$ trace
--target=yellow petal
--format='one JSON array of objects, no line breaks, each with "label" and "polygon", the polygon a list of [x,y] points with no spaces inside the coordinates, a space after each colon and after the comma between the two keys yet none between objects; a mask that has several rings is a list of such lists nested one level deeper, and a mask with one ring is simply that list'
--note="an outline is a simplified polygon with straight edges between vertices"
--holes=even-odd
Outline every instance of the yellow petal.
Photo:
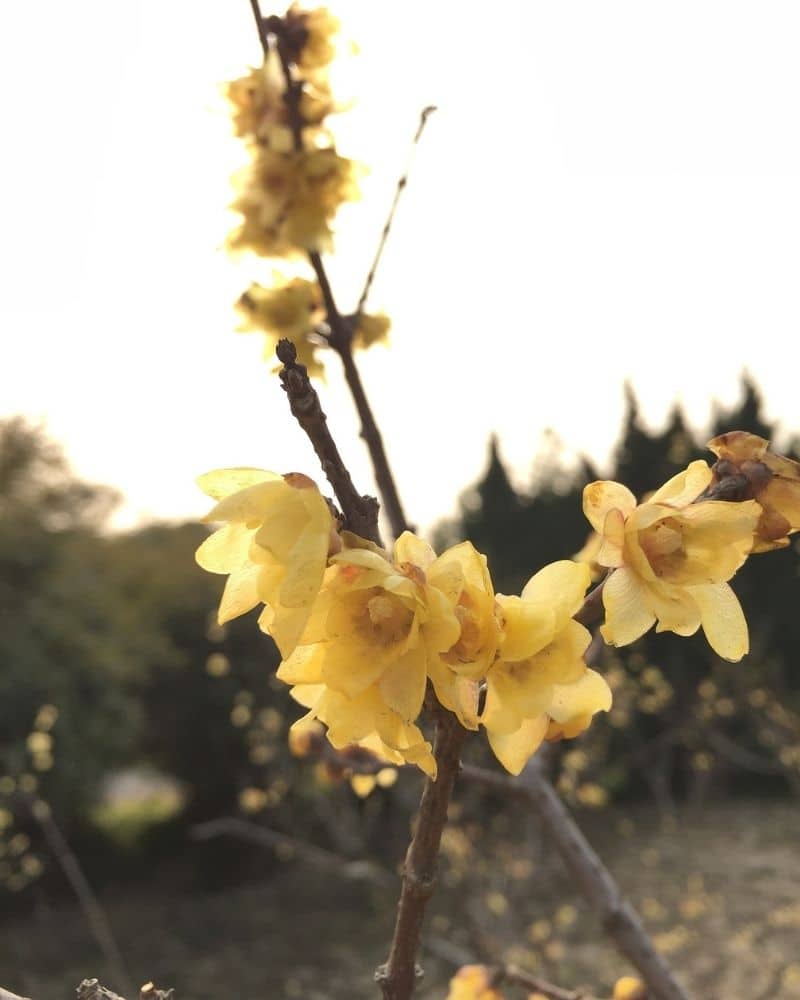
[{"label": "yellow petal", "polygon": [[646,582],[646,598],[657,619],[656,632],[672,631],[679,635],[686,636],[693,635],[701,625],[700,608],[692,595],[697,588],[674,586],[664,583]]},{"label": "yellow petal", "polygon": [[211,471],[198,477],[197,484],[206,494],[218,500],[244,489],[262,482],[281,479],[282,477],[275,473],[259,469],[242,467]]},{"label": "yellow petal", "polygon": [[602,534],[606,516],[611,509],[619,509],[625,517],[636,507],[636,498],[627,487],[613,481],[599,481],[588,484],[583,490],[583,512],[596,531]]},{"label": "yellow petal", "polygon": [[260,567],[248,563],[243,567],[232,571],[225,584],[218,612],[218,624],[223,624],[251,610],[261,603],[257,586]]},{"label": "yellow petal", "polygon": [[404,531],[395,541],[393,554],[395,564],[400,565],[404,563],[409,563],[424,570],[435,561],[436,555],[430,545],[409,531]]},{"label": "yellow petal", "polygon": [[583,626],[573,620],[568,620],[565,626],[544,649],[534,655],[530,660],[532,670],[535,674],[538,683],[561,684],[569,684],[581,677],[585,669],[583,657],[591,641],[591,633]]},{"label": "yellow petal", "polygon": [[503,619],[503,629],[500,644],[500,655],[503,660],[516,661],[525,659],[549,643],[554,635],[556,626],[556,615],[554,609],[545,601],[525,601],[515,596],[497,595],[497,603]]},{"label": "yellow petal", "polygon": [[321,685],[323,681],[322,668],[322,651],[319,646],[299,646],[279,665],[276,675],[283,682],[290,685]]},{"label": "yellow petal", "polygon": [[438,656],[429,658],[428,667],[428,675],[433,685],[436,697],[443,706],[456,715],[463,727],[475,731],[478,727],[477,715],[479,690],[479,682],[456,675]]},{"label": "yellow petal", "polygon": [[603,532],[601,536],[597,536],[600,542],[594,557],[595,561],[602,566],[614,568],[623,565],[624,559],[623,552],[625,540],[625,520],[623,512],[616,508],[608,512],[603,524]]},{"label": "yellow petal", "polygon": [[655,615],[646,602],[643,584],[635,574],[625,566],[613,571],[606,581],[603,588],[603,602],[607,619],[601,629],[605,641],[612,645],[623,646],[633,642],[645,633],[655,622]]},{"label": "yellow petal", "polygon": [[378,686],[385,703],[403,719],[408,722],[415,720],[421,711],[426,685],[426,652],[424,647],[416,646],[394,661],[381,675]]},{"label": "yellow petal", "polygon": [[195,557],[198,564],[207,571],[217,573],[229,573],[245,564],[249,561],[249,552],[254,532],[241,524],[228,524],[211,534],[198,548]]},{"label": "yellow petal", "polygon": [[208,521],[228,521],[241,522],[253,527],[259,526],[270,509],[285,491],[290,489],[282,478],[256,484],[222,498],[203,520]]},{"label": "yellow petal", "polygon": [[546,602],[552,607],[555,614],[555,627],[560,628],[567,619],[572,617],[582,605],[585,593],[591,581],[591,570],[586,564],[565,560],[560,560],[544,567],[531,578],[522,590],[521,597],[523,601]]},{"label": "yellow petal", "polygon": [[553,699],[547,715],[560,724],[567,724],[574,718],[586,715],[592,715],[600,711],[608,711],[612,703],[612,693],[605,679],[597,672],[587,668],[579,680],[571,684],[555,686]]},{"label": "yellow petal", "polygon": [[748,627],[742,608],[734,592],[726,582],[713,585],[692,588],[692,595],[700,608],[703,630],[710,645],[722,658],[735,662],[740,660],[749,650]]},{"label": "yellow petal", "polygon": [[512,774],[519,775],[529,759],[542,742],[548,727],[548,718],[544,714],[535,718],[526,720],[519,729],[509,734],[501,734],[488,729],[487,735],[490,745],[495,755],[502,765]]},{"label": "yellow petal", "polygon": [[677,507],[682,507],[692,503],[706,488],[711,481],[713,473],[704,460],[698,460],[693,462],[682,472],[673,477],[650,497],[648,502],[657,503],[668,503]]}]

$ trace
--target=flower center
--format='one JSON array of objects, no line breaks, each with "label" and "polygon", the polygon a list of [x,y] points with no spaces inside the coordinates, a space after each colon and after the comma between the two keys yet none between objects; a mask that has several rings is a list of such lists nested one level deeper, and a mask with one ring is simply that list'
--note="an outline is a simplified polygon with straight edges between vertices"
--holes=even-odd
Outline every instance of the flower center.
[{"label": "flower center", "polygon": [[380,645],[389,645],[399,642],[408,634],[413,618],[413,613],[396,598],[388,594],[380,593],[370,598],[366,604],[365,625],[372,639]]},{"label": "flower center", "polygon": [[657,576],[662,576],[673,568],[685,558],[683,535],[679,522],[673,518],[667,518],[647,528],[640,535],[640,543],[650,564]]}]

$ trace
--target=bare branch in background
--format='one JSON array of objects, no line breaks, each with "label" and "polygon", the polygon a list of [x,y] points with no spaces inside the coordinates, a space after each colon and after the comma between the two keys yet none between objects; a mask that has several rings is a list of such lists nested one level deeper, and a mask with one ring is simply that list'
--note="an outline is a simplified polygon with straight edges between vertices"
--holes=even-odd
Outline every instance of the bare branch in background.
[{"label": "bare branch in background", "polygon": [[544,773],[545,761],[541,751],[528,762],[518,780],[480,767],[466,766],[462,768],[462,776],[525,799],[535,811],[575,883],[600,920],[604,929],[614,941],[618,949],[638,971],[654,1000],[688,1000],[688,996],[673,974],[668,964],[655,948],[640,918],[630,903],[624,899],[615,880],[566,809]]}]

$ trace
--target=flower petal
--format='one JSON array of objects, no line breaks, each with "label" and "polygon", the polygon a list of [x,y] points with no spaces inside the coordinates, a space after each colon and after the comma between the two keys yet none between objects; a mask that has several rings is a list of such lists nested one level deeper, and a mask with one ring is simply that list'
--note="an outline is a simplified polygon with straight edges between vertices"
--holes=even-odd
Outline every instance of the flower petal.
[{"label": "flower petal", "polygon": [[591,571],[587,565],[569,560],[560,560],[544,567],[531,578],[520,593],[523,601],[538,601],[547,602],[554,610],[556,628],[560,628],[566,620],[574,615],[582,605],[585,592],[591,581]]},{"label": "flower petal", "polygon": [[509,734],[502,734],[489,730],[487,734],[490,745],[499,762],[512,774],[516,775],[520,774],[528,760],[538,748],[543,740],[548,727],[548,718],[544,714],[532,719],[526,720],[519,729]]},{"label": "flower petal", "polygon": [[241,490],[262,482],[282,479],[280,475],[260,469],[243,467],[215,470],[201,475],[196,481],[199,487],[208,495],[217,500],[221,499]]},{"label": "flower petal", "polygon": [[736,595],[727,583],[692,588],[692,594],[700,608],[703,630],[710,645],[722,658],[735,662],[740,660],[749,650],[748,627],[743,611]]},{"label": "flower petal", "polygon": [[673,477],[652,495],[648,499],[648,503],[668,503],[677,507],[683,507],[689,505],[704,491],[711,481],[713,474],[706,462],[702,460],[698,460],[691,463],[685,470]]},{"label": "flower petal", "polygon": [[601,630],[604,640],[612,645],[624,646],[641,637],[655,622],[656,618],[645,599],[644,585],[634,573],[626,567],[621,567],[613,572],[606,580],[603,589],[603,602],[607,618]]},{"label": "flower petal", "polygon": [[606,516],[611,509],[619,509],[626,518],[636,506],[636,499],[629,489],[621,484],[611,481],[597,481],[587,485],[583,492],[583,512],[597,533],[602,534]]}]

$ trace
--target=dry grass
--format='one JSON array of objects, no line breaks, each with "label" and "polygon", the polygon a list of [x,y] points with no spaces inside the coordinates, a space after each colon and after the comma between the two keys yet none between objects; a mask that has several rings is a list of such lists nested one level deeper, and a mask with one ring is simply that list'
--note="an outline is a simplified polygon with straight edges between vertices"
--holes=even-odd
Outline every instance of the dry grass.
[{"label": "dry grass", "polygon": [[[705,1000],[751,1000],[800,997],[800,901],[797,890],[800,861],[795,843],[799,808],[791,803],[727,804],[679,818],[664,829],[644,809],[625,821],[615,812],[596,813],[586,819],[595,843],[695,997]],[[155,980],[159,985],[175,986],[178,1000],[210,1000],[221,995],[244,998],[298,997],[304,1000],[358,1000],[377,996],[371,980],[373,967],[383,958],[393,919],[394,897],[369,885],[287,865],[276,879],[210,895],[176,895],[151,884],[105,904],[135,981]],[[592,917],[567,886],[557,865],[528,822],[520,818],[498,821],[486,836],[465,827],[448,840],[442,891],[436,899],[429,930],[440,947],[425,959],[426,977],[421,997],[443,997],[452,967],[441,955],[451,949],[479,959],[512,959],[568,986],[586,984],[599,993],[628,969],[608,945]],[[106,975],[79,913],[72,908],[51,909],[41,905],[34,916],[5,926],[0,937],[0,984],[40,1000],[63,1000],[85,975]]]}]

